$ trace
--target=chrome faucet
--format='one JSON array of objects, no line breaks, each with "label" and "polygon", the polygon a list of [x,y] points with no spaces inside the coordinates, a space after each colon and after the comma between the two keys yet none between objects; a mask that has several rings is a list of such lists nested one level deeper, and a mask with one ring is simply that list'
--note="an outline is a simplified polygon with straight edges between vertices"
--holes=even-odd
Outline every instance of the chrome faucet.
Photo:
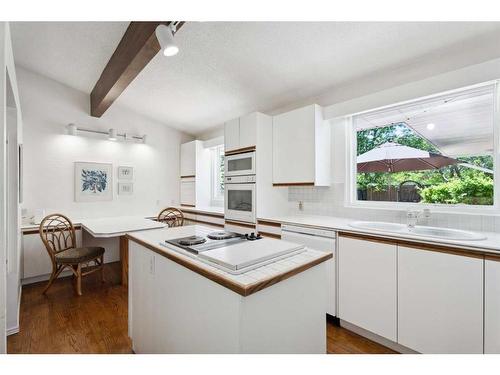
[{"label": "chrome faucet", "polygon": [[408,210],[407,213],[407,225],[409,229],[414,228],[418,223],[420,219],[427,219],[431,217],[431,213],[430,209],[426,208],[421,211],[412,210]]}]

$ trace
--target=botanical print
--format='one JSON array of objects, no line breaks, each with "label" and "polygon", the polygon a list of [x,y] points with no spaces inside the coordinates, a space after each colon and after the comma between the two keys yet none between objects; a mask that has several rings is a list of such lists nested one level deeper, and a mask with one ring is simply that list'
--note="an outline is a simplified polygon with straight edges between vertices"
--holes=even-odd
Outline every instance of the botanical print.
[{"label": "botanical print", "polygon": [[76,162],[75,165],[75,201],[80,202],[87,202],[112,200],[113,196],[112,191],[112,165],[105,163],[98,163]]},{"label": "botanical print", "polygon": [[91,193],[96,194],[102,192],[106,189],[107,183],[107,172],[100,170],[92,170],[82,169],[81,178],[82,185],[81,186],[82,192],[88,191]]}]

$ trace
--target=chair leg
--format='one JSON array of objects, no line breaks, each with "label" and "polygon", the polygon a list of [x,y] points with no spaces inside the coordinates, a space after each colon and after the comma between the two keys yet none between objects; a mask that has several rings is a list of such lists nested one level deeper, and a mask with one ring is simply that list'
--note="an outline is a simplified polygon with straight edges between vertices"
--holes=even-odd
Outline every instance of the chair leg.
[{"label": "chair leg", "polygon": [[76,271],[77,272],[76,279],[76,291],[77,295],[81,296],[82,294],[81,286],[82,274],[82,265],[83,264],[79,263]]},{"label": "chair leg", "polygon": [[101,282],[103,283],[105,282],[104,273],[104,257],[103,254],[100,258],[100,260],[101,266],[100,264],[101,270],[100,269],[101,278]]},{"label": "chair leg", "polygon": [[58,269],[55,267],[54,266],[51,275],[47,284],[42,293],[42,294],[46,294],[46,293],[51,286],[52,284],[59,274],[62,268],[62,267]]}]

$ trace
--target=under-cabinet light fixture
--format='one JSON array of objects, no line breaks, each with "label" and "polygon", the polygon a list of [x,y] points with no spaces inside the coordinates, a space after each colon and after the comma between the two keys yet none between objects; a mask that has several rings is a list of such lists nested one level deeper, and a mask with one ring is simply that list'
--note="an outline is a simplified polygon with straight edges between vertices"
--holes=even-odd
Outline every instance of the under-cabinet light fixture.
[{"label": "under-cabinet light fixture", "polygon": [[134,141],[142,143],[146,143],[146,135],[134,135],[127,133],[122,133],[124,134],[117,133],[116,129],[112,128],[107,131],[96,130],[79,127],[73,123],[67,124],[67,130],[69,135],[74,135],[75,137],[79,133],[84,133],[99,134],[107,136],[108,140],[115,141],[120,140],[120,138],[125,141]]}]

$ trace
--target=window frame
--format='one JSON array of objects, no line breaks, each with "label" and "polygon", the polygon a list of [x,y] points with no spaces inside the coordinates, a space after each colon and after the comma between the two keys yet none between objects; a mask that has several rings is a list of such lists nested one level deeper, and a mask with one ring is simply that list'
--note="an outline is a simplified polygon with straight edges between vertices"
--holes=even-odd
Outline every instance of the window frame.
[{"label": "window frame", "polygon": [[220,144],[210,148],[210,200],[212,206],[224,206],[225,195],[223,191],[222,194],[219,187],[221,182],[218,180],[220,169],[218,161],[218,157],[223,156],[224,158],[224,144]]},{"label": "window frame", "polygon": [[[475,85],[463,87],[393,104],[354,113],[345,117],[346,123],[346,147],[347,153],[346,158],[345,207],[404,211],[411,210],[431,209],[433,212],[477,214],[498,214],[500,209],[500,118],[499,114],[500,102],[500,89],[499,80],[494,80]],[[493,205],[488,206],[484,205],[476,205],[454,204],[398,202],[374,201],[361,201],[357,199],[357,182],[356,178],[357,174],[356,166],[357,152],[357,131],[354,126],[353,117],[361,114],[378,110],[387,109],[431,98],[438,96],[450,94],[487,85],[494,85],[494,95],[493,126],[494,148],[493,154],[494,168],[494,190]]]}]

